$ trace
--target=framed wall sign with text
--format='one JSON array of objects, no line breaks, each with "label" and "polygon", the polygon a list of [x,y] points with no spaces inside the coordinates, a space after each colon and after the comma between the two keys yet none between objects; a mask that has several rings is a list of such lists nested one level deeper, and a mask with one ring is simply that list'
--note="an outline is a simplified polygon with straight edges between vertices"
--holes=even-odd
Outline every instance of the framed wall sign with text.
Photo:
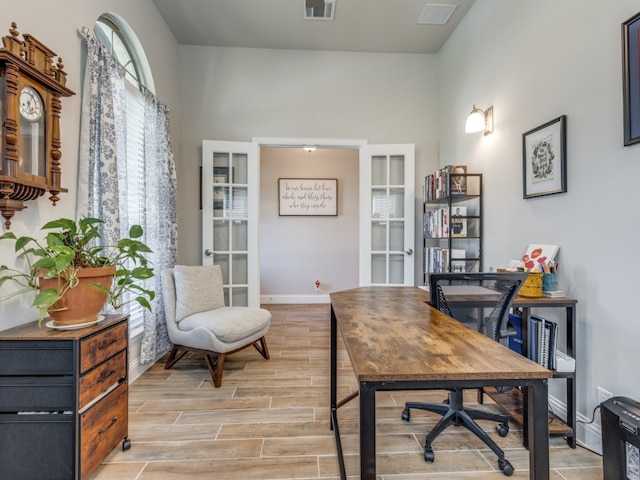
[{"label": "framed wall sign with text", "polygon": [[294,178],[280,178],[278,187],[279,203],[279,216],[337,216],[337,179],[317,178],[308,179]]}]

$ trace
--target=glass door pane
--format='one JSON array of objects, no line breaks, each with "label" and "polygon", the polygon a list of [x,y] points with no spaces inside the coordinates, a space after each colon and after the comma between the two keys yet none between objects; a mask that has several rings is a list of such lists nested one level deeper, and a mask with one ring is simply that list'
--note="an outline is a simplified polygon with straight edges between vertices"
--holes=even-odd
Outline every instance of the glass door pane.
[{"label": "glass door pane", "polygon": [[229,306],[259,306],[259,283],[257,249],[258,187],[257,145],[251,143],[203,141],[203,264],[216,264],[221,266],[225,293],[225,304]]},{"label": "glass door pane", "polygon": [[361,205],[368,210],[361,210],[361,222],[360,285],[415,285],[413,252],[414,238],[414,145],[369,145],[361,148]]}]

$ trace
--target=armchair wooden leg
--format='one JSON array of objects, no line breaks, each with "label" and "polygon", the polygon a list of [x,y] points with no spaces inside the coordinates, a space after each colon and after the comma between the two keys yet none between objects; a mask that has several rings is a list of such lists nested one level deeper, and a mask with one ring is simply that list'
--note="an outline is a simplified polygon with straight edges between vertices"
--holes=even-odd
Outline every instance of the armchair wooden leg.
[{"label": "armchair wooden leg", "polygon": [[[224,365],[225,358],[225,354],[223,353],[216,356],[211,354],[205,354],[205,361],[207,365],[209,370],[215,387],[218,388],[221,386],[222,376]],[[211,357],[216,357],[215,359]]]},{"label": "armchair wooden leg", "polygon": [[169,369],[188,353],[188,349],[185,348],[178,345],[174,345],[168,357],[164,367],[165,369]]},{"label": "armchair wooden leg", "polygon": [[[257,341],[253,343],[254,348],[266,359],[270,359],[270,356],[266,340],[266,337],[263,336]],[[258,342],[260,342],[260,346],[258,346]]]}]

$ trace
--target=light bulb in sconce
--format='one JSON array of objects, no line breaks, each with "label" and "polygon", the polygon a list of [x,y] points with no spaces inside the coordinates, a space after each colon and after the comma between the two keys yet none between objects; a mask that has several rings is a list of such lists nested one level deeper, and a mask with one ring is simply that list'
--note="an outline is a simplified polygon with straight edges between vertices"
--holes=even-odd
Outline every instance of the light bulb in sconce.
[{"label": "light bulb in sconce", "polygon": [[489,107],[486,111],[479,109],[474,104],[472,110],[467,118],[465,125],[465,133],[473,133],[483,131],[485,136],[493,132],[493,107]]}]

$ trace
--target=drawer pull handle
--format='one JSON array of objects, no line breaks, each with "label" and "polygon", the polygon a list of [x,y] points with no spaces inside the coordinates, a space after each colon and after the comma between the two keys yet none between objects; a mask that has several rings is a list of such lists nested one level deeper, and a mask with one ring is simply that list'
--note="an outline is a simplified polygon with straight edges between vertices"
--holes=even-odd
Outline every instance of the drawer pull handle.
[{"label": "drawer pull handle", "polygon": [[117,338],[113,338],[110,342],[106,342],[98,346],[98,348],[99,350],[104,349],[117,342],[118,341]]},{"label": "drawer pull handle", "polygon": [[106,428],[99,430],[99,434],[102,434],[107,432],[117,421],[116,417],[113,417],[110,423]]},{"label": "drawer pull handle", "polygon": [[99,378],[98,377],[97,383],[101,383],[105,381],[111,376],[116,373],[115,370],[111,369],[106,375]]}]

